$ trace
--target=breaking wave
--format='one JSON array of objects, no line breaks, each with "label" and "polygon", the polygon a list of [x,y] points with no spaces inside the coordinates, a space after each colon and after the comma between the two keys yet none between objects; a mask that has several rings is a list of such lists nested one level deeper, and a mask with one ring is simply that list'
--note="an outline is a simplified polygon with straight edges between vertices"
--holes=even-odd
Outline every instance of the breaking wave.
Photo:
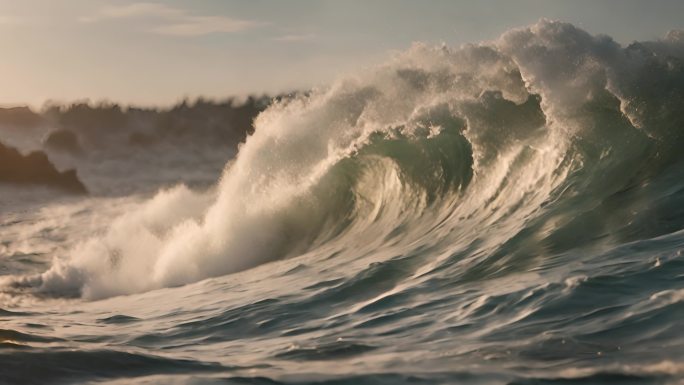
[{"label": "breaking wave", "polygon": [[412,274],[421,275],[446,270],[468,282],[552,265],[554,256],[578,250],[599,250],[639,239],[652,238],[681,229],[684,221],[684,151],[684,33],[672,32],[663,40],[622,46],[606,36],[593,36],[569,24],[544,20],[531,27],[509,31],[495,41],[456,48],[416,45],[375,69],[341,79],[328,88],[275,103],[255,119],[255,131],[229,163],[215,189],[199,192],[181,186],[160,192],[148,202],[114,220],[108,230],[80,244],[41,275],[10,278],[7,286],[40,294],[95,299],[181,285],[243,270],[274,260],[294,257],[355,259],[372,256],[383,250],[382,255],[423,255]]}]

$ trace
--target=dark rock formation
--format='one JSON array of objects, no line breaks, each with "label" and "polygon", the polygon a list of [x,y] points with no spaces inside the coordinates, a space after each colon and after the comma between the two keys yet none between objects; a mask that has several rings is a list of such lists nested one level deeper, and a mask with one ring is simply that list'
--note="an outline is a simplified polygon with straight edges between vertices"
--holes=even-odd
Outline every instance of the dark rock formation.
[{"label": "dark rock formation", "polygon": [[74,193],[84,194],[88,192],[77,176],[75,170],[70,170],[63,172],[59,172],[43,152],[37,151],[27,155],[23,155],[15,149],[6,146],[0,143],[0,182],[5,182],[19,184],[30,184],[43,185],[55,187]]},{"label": "dark rock formation", "polygon": [[148,147],[156,143],[157,139],[151,135],[139,132],[134,132],[129,135],[129,141],[128,139],[129,144],[136,146],[143,147]]},{"label": "dark rock formation", "polygon": [[81,153],[82,149],[79,143],[78,136],[73,132],[69,130],[64,129],[60,129],[50,133],[47,137],[44,142],[45,146],[51,149],[61,151],[67,152],[72,154],[76,154]]},{"label": "dark rock formation", "polygon": [[35,127],[40,125],[45,122],[42,116],[33,112],[32,110],[27,107],[16,107],[12,108],[0,108],[0,125],[4,125],[18,127]]},{"label": "dark rock formation", "polygon": [[148,147],[158,144],[169,143],[181,147],[188,145],[230,146],[235,148],[253,132],[253,120],[274,100],[267,96],[252,97],[242,100],[228,99],[221,101],[213,101],[201,98],[193,102],[185,100],[172,107],[164,109],[146,109],[103,102],[98,104],[83,102],[66,105],[50,105],[43,112],[43,116],[50,125],[73,132],[77,137],[82,148],[86,151],[95,148],[100,149],[125,147],[132,145],[139,147]]}]

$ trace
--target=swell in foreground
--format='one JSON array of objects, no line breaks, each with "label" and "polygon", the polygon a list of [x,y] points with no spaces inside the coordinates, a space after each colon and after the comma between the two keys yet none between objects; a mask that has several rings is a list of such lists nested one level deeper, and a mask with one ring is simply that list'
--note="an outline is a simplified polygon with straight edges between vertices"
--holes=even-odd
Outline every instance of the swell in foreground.
[{"label": "swell in foreground", "polygon": [[[102,233],[78,243],[44,273],[3,278],[7,297],[37,296],[30,314],[2,313],[12,324],[12,340],[35,347],[3,354],[19,377],[20,362],[42,362],[47,373],[69,379],[77,372],[87,377],[88,368],[79,364],[81,356],[93,360],[99,378],[175,374],[208,381],[262,381],[259,376],[290,382],[349,380],[355,383],[564,381],[675,382],[684,379],[684,340],[680,332],[684,307],[684,151],[684,33],[672,32],[662,41],[634,43],[624,48],[606,36],[593,36],[568,24],[542,21],[531,27],[509,31],[496,41],[454,49],[417,45],[375,70],[342,79],[327,89],[274,104],[257,118],[254,131],[213,190],[198,192],[181,186],[161,192],[150,201],[129,207]],[[47,312],[58,326],[77,322],[82,330],[27,331],[18,321],[38,324]],[[116,364],[123,361],[140,370],[132,374]],[[110,299],[92,302],[54,298]],[[71,310],[53,310],[56,301]],[[58,368],[41,360],[52,356]]]}]

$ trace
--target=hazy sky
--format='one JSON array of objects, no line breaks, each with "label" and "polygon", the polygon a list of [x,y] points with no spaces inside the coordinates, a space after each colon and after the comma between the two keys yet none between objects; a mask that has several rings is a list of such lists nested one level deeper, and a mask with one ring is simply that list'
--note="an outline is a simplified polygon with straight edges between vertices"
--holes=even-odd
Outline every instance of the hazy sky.
[{"label": "hazy sky", "polygon": [[302,88],[331,81],[338,74],[380,62],[393,50],[404,49],[415,41],[455,45],[494,38],[509,28],[533,23],[541,17],[568,21],[593,33],[606,33],[622,43],[662,37],[668,30],[684,28],[684,1],[582,0],[470,0],[466,1],[326,0],[180,0],[158,1],[108,0],[0,0],[0,105],[28,103],[38,107],[47,99],[66,101],[88,98],[149,105],[173,103],[184,96],[223,97],[236,94]]}]

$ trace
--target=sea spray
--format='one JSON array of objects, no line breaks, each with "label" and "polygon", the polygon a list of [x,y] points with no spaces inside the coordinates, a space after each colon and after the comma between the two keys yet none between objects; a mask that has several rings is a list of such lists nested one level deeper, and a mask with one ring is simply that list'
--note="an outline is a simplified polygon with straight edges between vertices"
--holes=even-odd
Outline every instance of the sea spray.
[{"label": "sea spray", "polygon": [[[556,384],[560,383],[681,384],[684,377],[683,290],[684,262],[683,44],[681,32],[671,32],[663,40],[621,46],[605,36],[592,36],[569,24],[542,21],[533,26],[511,30],[496,41],[454,48],[418,44],[378,68],[340,80],[328,88],[275,103],[256,120],[256,132],[226,166],[221,179],[209,190],[177,186],[150,196],[144,188],[127,197],[93,196],[85,199],[33,201],[17,188],[9,215],[0,216],[0,252],[4,259],[0,290],[0,383],[90,382],[163,384],[180,383]],[[205,154],[168,154],[205,175]],[[102,170],[102,182],[117,183],[126,172],[114,163]],[[152,162],[139,170],[144,179],[158,164]],[[182,178],[193,186],[192,172]]]},{"label": "sea spray", "polygon": [[[55,295],[74,294],[93,299],[180,285],[243,270],[272,260],[295,257],[320,247],[336,250],[340,258],[356,258],[390,242],[410,251],[426,237],[444,251],[424,260],[425,270],[477,243],[483,251],[468,257],[464,272],[485,276],[536,265],[547,255],[566,251],[574,246],[569,234],[587,247],[614,239],[638,239],[640,215],[652,218],[654,212],[640,213],[644,200],[627,200],[618,208],[609,197],[644,186],[647,181],[681,159],[683,117],[677,113],[684,93],[681,34],[671,33],[666,40],[621,46],[608,37],[589,34],[569,24],[543,20],[532,27],[509,31],[496,41],[452,49],[418,44],[379,67],[338,81],[330,87],[275,103],[255,120],[255,131],[225,170],[214,192],[200,193],[182,187],[163,192],[137,210],[114,220],[109,231],[83,243],[42,275],[15,279],[36,291]],[[672,227],[651,228],[654,235]],[[659,85],[659,95],[653,95],[653,81]],[[611,237],[601,236],[610,227]]]}]

